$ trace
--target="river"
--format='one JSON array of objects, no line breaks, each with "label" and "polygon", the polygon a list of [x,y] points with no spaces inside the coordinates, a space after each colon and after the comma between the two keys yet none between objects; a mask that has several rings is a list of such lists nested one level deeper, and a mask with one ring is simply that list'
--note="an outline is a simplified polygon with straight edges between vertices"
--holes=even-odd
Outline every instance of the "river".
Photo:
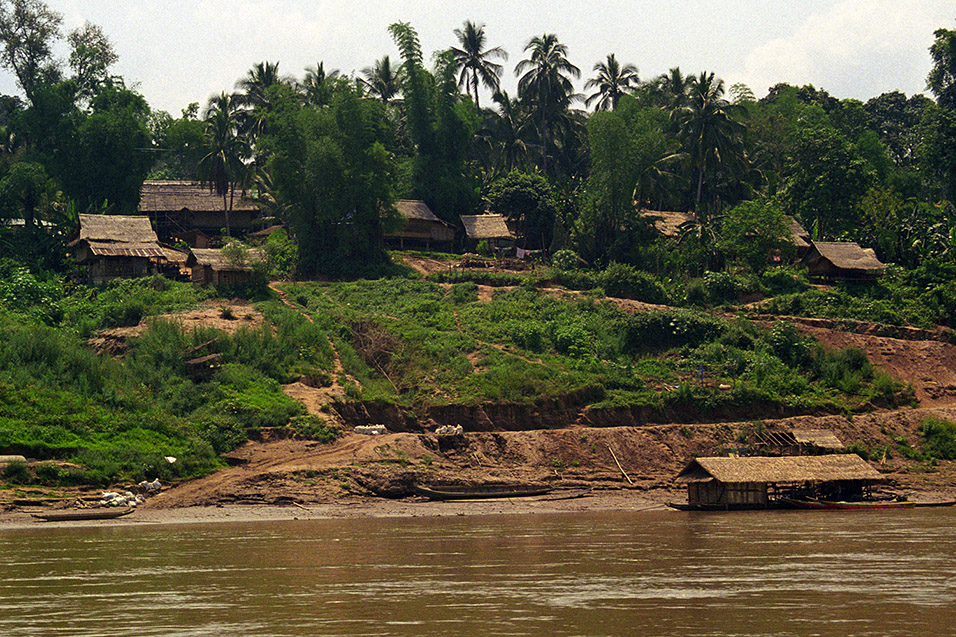
[{"label": "river", "polygon": [[956,635],[956,509],[922,509],[879,512],[827,512],[805,511],[710,513],[659,512],[327,520],[211,524],[44,527],[0,530],[0,635],[777,635]]}]

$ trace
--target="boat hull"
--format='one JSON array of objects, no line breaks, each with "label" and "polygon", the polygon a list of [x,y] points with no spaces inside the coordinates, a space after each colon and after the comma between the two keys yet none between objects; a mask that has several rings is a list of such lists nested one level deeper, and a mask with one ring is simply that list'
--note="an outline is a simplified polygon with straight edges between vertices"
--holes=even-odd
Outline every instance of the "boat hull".
[{"label": "boat hull", "polygon": [[413,488],[416,494],[433,500],[466,500],[500,498],[529,497],[543,495],[551,492],[551,487],[544,486],[536,487],[487,487],[468,489],[463,489],[432,487],[427,487],[416,485]]},{"label": "boat hull", "polygon": [[847,502],[814,500],[785,499],[784,501],[789,505],[795,508],[821,510],[887,510],[915,508],[918,503],[910,501],[885,501],[863,502]]},{"label": "boat hull", "polygon": [[39,514],[33,514],[33,517],[46,521],[72,521],[95,520],[103,520],[114,519],[134,513],[134,509],[130,508],[126,509],[106,509],[72,510],[56,511]]}]

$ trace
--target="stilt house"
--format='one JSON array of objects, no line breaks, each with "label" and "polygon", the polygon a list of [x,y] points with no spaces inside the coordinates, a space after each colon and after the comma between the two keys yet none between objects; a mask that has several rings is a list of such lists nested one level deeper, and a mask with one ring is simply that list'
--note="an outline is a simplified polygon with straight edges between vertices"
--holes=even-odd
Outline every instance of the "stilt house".
[{"label": "stilt house", "polygon": [[490,247],[498,251],[514,248],[516,239],[514,234],[508,226],[504,216],[495,214],[485,214],[481,215],[461,215],[460,219],[465,233],[465,248],[474,252],[479,242],[486,241]]},{"label": "stilt house", "polygon": [[840,499],[861,495],[873,485],[883,481],[884,477],[856,454],[733,458],[729,457],[707,457],[694,459],[677,477],[677,482],[687,484],[689,505],[710,508],[761,508],[769,506],[778,496],[810,491],[819,496]]},{"label": "stilt house", "polygon": [[436,247],[451,248],[456,236],[455,228],[450,224],[438,218],[422,200],[399,200],[394,203],[398,216],[398,227],[385,233],[385,237],[390,243],[404,249],[407,245],[411,247],[422,247],[429,249]]},{"label": "stilt house", "polygon": [[811,277],[821,278],[831,280],[874,280],[888,267],[878,260],[873,249],[864,249],[854,242],[813,242],[803,261],[806,266]]},{"label": "stilt house", "polygon": [[88,280],[94,284],[101,284],[116,278],[130,278],[142,276],[155,272],[156,263],[164,261],[166,257],[148,218],[143,216],[96,215],[79,214],[80,233],[78,237],[68,245],[74,249],[77,264],[85,268]]},{"label": "stilt house", "polygon": [[[226,209],[231,206],[229,213],[229,226],[233,235],[243,236],[253,228],[253,222],[259,214],[259,206],[238,190],[227,195],[225,200],[205,185],[191,181],[146,181],[142,186],[138,211],[152,219],[158,233],[167,242],[175,235],[189,241],[189,237],[218,236],[226,226]],[[194,247],[199,247],[199,243],[189,243]]]}]

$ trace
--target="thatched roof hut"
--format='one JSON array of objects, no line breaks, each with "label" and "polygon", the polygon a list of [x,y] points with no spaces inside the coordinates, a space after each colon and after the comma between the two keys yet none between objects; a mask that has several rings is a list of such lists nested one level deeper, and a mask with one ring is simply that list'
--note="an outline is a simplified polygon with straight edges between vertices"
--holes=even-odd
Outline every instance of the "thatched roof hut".
[{"label": "thatched roof hut", "polygon": [[655,228],[661,235],[671,238],[678,238],[681,233],[682,227],[696,224],[696,218],[693,213],[677,211],[664,211],[644,210],[640,213],[645,217],[652,221]]},{"label": "thatched roof hut", "polygon": [[506,219],[503,215],[493,214],[483,214],[481,215],[461,215],[460,219],[465,232],[465,248],[473,250],[480,241],[485,241],[494,248],[501,249],[513,247],[515,243],[515,236],[506,223]]},{"label": "thatched roof hut", "polygon": [[423,200],[399,200],[395,202],[394,207],[399,217],[399,226],[387,232],[385,237],[403,248],[406,242],[423,245],[428,249],[434,244],[451,244],[455,238],[455,229],[451,225],[437,217]]},{"label": "thatched roof hut", "polygon": [[[166,240],[174,233],[197,230],[216,236],[226,225],[223,197],[218,195],[207,186],[195,181],[163,180],[145,181],[140,192],[139,212],[148,216],[156,225],[158,233]],[[258,205],[238,190],[227,196],[226,206],[231,205],[229,220],[231,229],[243,233],[249,230],[259,213]]]},{"label": "thatched roof hut", "polygon": [[192,248],[186,262],[186,266],[190,268],[192,282],[201,285],[231,285],[248,281],[255,265],[264,261],[266,257],[264,250],[253,248],[245,249],[245,259],[239,263],[221,249],[208,249]]},{"label": "thatched roof hut", "polygon": [[802,261],[807,267],[810,275],[823,278],[849,280],[873,279],[883,272],[887,266],[879,261],[872,249],[865,249],[853,242],[824,242],[814,241]]},{"label": "thatched roof hut", "polygon": [[100,284],[115,278],[144,276],[150,272],[152,260],[162,261],[166,258],[148,218],[143,216],[97,215],[79,214],[80,235],[69,244],[75,251],[77,263],[86,267],[89,280],[95,284]]},{"label": "thatched roof hut", "polygon": [[811,243],[811,237],[808,231],[792,216],[785,215],[785,220],[788,226],[791,240],[797,248],[798,253],[810,247]]},{"label": "thatched roof hut", "polygon": [[757,508],[769,506],[772,496],[796,488],[810,488],[820,492],[843,495],[860,493],[869,486],[883,481],[884,477],[856,454],[733,458],[729,457],[707,457],[694,459],[677,477],[677,481],[688,485],[688,504],[702,507]]},{"label": "thatched roof hut", "polygon": [[845,445],[836,435],[833,431],[824,429],[793,429],[792,434],[797,444],[808,447],[813,448],[832,450],[837,450],[844,449]]}]

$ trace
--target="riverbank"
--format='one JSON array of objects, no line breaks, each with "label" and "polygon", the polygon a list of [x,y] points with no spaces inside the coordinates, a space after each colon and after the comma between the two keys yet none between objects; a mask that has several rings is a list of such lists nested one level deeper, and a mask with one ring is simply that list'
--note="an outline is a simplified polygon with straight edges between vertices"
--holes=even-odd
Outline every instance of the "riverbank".
[{"label": "riverbank", "polygon": [[224,504],[215,506],[161,507],[148,501],[129,516],[114,520],[93,521],[45,522],[32,517],[33,513],[49,511],[46,507],[23,507],[0,513],[0,529],[78,526],[104,526],[158,524],[227,523],[294,520],[466,516],[507,515],[522,515],[611,511],[631,511],[664,510],[666,502],[686,497],[682,491],[673,489],[596,491],[576,489],[555,491],[545,496],[526,498],[503,498],[463,501],[432,501],[416,497],[397,500],[371,497],[349,496],[338,498],[333,501],[311,503],[307,506],[298,504],[276,505],[250,504]]}]

